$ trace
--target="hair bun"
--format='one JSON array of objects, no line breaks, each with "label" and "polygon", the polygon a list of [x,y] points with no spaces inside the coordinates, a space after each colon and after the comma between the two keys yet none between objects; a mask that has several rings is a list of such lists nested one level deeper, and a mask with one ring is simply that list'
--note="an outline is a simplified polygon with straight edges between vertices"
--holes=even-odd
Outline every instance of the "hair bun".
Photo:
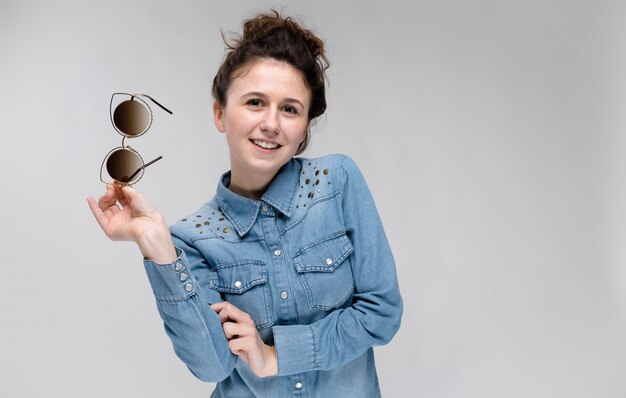
[{"label": "hair bun", "polygon": [[311,31],[303,28],[290,17],[282,17],[278,11],[272,10],[270,13],[258,15],[244,22],[242,36],[234,40],[228,45],[232,49],[241,46],[260,41],[272,35],[276,29],[283,28],[301,40],[309,50],[312,56],[316,58],[324,57],[324,43]]}]

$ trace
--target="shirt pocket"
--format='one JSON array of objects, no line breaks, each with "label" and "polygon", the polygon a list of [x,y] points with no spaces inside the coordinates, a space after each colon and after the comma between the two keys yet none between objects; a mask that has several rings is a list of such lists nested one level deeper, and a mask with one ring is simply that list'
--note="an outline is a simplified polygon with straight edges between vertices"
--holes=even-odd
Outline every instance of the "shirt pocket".
[{"label": "shirt pocket", "polygon": [[353,251],[353,247],[345,232],[339,232],[316,240],[302,247],[294,257],[294,263],[307,296],[309,306],[314,309],[327,311],[341,306],[354,292],[354,282],[349,257]]},{"label": "shirt pocket", "polygon": [[234,305],[251,316],[257,328],[264,328],[272,325],[272,321],[269,309],[269,291],[268,284],[267,267],[265,263],[261,261],[249,260],[241,260],[236,262],[220,264],[213,268],[210,276],[209,283],[210,288],[219,292],[223,296],[224,300]]}]

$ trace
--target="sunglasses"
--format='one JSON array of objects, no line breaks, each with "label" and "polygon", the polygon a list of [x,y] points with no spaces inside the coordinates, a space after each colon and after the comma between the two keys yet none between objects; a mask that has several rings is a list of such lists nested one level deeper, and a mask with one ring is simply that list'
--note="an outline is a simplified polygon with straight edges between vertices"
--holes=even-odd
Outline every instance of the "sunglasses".
[{"label": "sunglasses", "polygon": [[151,97],[145,94],[114,93],[111,98],[110,107],[110,115],[113,126],[117,132],[123,136],[121,146],[113,149],[107,154],[102,163],[100,171],[100,178],[102,182],[109,183],[113,182],[106,181],[103,175],[105,168],[112,181],[122,185],[131,185],[139,181],[143,175],[145,168],[149,166],[162,158],[162,155],[146,163],[145,163],[139,153],[123,142],[128,138],[136,138],[146,133],[152,124],[152,113],[150,105],[142,98],[146,98],[171,115],[173,113]]}]

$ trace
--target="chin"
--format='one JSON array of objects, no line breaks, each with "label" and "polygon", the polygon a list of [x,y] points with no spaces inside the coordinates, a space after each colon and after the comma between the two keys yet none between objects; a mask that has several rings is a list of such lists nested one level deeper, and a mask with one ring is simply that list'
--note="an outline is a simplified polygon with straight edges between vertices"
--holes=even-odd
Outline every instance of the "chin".
[{"label": "chin", "polygon": [[257,173],[266,174],[270,174],[275,173],[291,159],[287,158],[285,159],[259,160],[255,161],[250,165],[252,170]]}]

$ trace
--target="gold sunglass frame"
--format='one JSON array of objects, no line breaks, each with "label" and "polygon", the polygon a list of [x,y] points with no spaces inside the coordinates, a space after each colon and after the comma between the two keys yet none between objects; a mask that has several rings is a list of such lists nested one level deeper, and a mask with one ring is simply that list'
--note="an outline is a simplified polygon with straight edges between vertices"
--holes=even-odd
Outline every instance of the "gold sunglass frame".
[{"label": "gold sunglass frame", "polygon": [[[117,184],[121,186],[128,185],[132,186],[138,182],[142,177],[146,167],[154,163],[162,158],[162,155],[146,163],[143,160],[140,154],[129,145],[125,145],[126,138],[132,139],[140,137],[148,131],[152,125],[153,118],[152,111],[147,102],[141,98],[146,98],[170,114],[174,113],[148,95],[144,94],[114,93],[111,97],[109,109],[111,122],[115,130],[123,137],[121,146],[114,148],[108,152],[103,161],[100,168],[100,179],[103,183],[110,184]],[[131,160],[137,165],[136,170],[124,179],[117,179],[112,176],[108,162],[113,154],[121,154],[128,159],[128,156],[136,158]],[[132,129],[137,127],[135,118],[142,116],[147,119],[143,128],[139,131],[130,133],[119,127],[115,120],[121,118],[118,122],[126,124],[126,128]],[[116,96],[126,96],[130,98],[117,103],[114,111],[113,103]],[[107,181],[104,177],[105,164],[108,173],[112,181]],[[122,115],[116,118],[116,111],[120,110]],[[137,112],[141,113],[146,111],[146,115],[138,115]],[[127,118],[132,118],[129,126]]]}]

